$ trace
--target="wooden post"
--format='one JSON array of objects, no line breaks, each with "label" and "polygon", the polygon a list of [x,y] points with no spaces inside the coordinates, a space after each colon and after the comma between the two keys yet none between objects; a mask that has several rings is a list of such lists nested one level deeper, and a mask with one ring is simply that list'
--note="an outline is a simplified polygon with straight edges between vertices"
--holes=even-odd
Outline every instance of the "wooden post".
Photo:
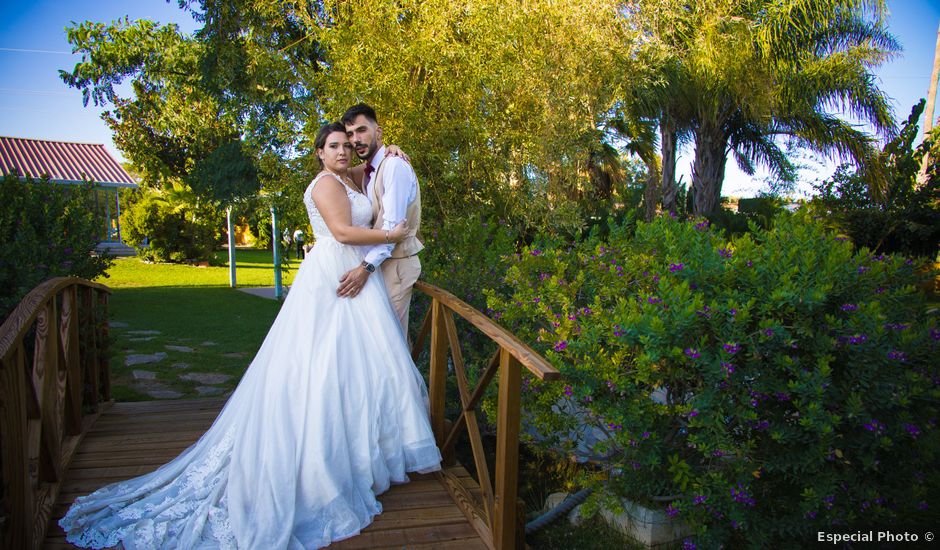
[{"label": "wooden post", "polygon": [[444,307],[437,299],[433,299],[431,305],[432,323],[431,328],[429,390],[430,416],[431,425],[438,447],[443,446],[445,437],[444,426],[445,400],[446,392],[447,358],[447,345]]},{"label": "wooden post", "polygon": [[516,505],[518,489],[518,450],[520,423],[521,365],[506,348],[502,348],[500,360],[498,398],[495,505],[495,516],[492,520],[495,548],[502,550],[516,549],[517,541],[517,514]]},{"label": "wooden post", "polygon": [[7,548],[33,548],[32,531],[32,523],[35,507],[29,472],[27,401],[26,389],[29,384],[26,377],[25,353],[20,342],[11,357],[2,360],[0,367],[0,437],[2,437],[2,477],[4,485],[4,493],[3,497],[4,509],[0,510],[0,515],[4,520],[0,533],[0,546]]},{"label": "wooden post", "polygon": [[82,403],[83,383],[82,370],[79,352],[79,343],[78,288],[76,284],[63,290],[62,295],[62,306],[60,314],[60,348],[62,352],[60,359],[65,370],[64,374],[66,379],[65,388],[64,410],[65,414],[65,431],[67,435],[76,435],[82,432]]}]

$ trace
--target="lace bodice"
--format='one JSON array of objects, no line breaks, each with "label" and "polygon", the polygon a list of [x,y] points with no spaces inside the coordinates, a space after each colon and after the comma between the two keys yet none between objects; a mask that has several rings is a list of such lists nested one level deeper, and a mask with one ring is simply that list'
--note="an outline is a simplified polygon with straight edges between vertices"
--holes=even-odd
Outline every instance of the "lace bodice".
[{"label": "lace bodice", "polygon": [[[317,240],[323,237],[334,238],[317,208],[312,197],[312,191],[315,185],[326,175],[332,175],[342,182],[340,177],[330,172],[325,171],[318,174],[305,190],[303,200],[306,207],[313,232]],[[346,185],[346,192],[350,202],[351,210],[351,220],[353,225],[361,227],[370,227],[372,223],[372,208],[370,199],[365,195],[355,191]]]}]

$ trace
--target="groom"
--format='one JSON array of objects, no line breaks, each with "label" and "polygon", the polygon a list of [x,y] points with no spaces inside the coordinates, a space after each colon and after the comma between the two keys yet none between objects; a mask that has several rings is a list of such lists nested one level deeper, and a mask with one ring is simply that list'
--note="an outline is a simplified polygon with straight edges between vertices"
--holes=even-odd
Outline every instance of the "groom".
[{"label": "groom", "polygon": [[374,228],[389,230],[406,218],[409,228],[408,236],[398,244],[375,245],[368,250],[362,264],[346,273],[341,279],[338,296],[351,297],[357,295],[370,275],[380,266],[389,296],[407,340],[410,303],[413,286],[421,272],[421,264],[417,254],[424,248],[416,236],[420,227],[421,215],[420,191],[415,173],[408,161],[396,156],[386,157],[380,129],[375,112],[368,104],[360,103],[348,109],[341,119],[347,130],[347,135],[359,158],[366,162],[362,189],[372,202]]}]

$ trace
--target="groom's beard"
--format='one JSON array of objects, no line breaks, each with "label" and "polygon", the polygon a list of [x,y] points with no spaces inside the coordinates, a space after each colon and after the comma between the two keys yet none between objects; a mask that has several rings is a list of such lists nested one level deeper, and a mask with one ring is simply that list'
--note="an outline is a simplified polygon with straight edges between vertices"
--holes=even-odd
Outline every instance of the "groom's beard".
[{"label": "groom's beard", "polygon": [[353,147],[357,155],[360,160],[370,160],[374,156],[377,151],[379,147],[377,143],[377,140],[373,140],[367,147],[364,153],[359,152],[361,147],[365,146],[365,144],[358,142],[354,143]]}]

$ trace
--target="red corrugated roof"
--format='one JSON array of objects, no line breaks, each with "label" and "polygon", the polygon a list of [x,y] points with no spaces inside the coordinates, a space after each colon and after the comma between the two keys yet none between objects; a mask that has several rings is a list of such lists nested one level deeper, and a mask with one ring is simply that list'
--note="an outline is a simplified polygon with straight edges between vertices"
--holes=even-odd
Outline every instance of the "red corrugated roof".
[{"label": "red corrugated roof", "polygon": [[103,144],[95,144],[8,137],[0,136],[0,176],[15,172],[22,176],[28,175],[37,178],[48,175],[51,180],[64,183],[91,180],[97,183],[111,186],[136,187],[135,181],[107,151]]}]

